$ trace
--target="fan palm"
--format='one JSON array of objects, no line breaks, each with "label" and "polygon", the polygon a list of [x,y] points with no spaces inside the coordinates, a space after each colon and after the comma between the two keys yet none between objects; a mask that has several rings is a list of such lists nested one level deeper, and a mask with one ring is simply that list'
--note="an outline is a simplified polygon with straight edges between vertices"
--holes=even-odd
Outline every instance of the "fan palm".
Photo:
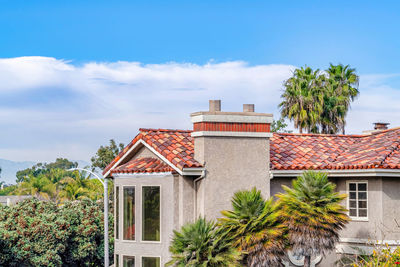
[{"label": "fan palm", "polygon": [[49,179],[44,175],[41,174],[37,176],[29,175],[25,181],[20,184],[17,190],[17,194],[21,195],[26,194],[37,197],[37,198],[45,200],[55,200],[57,195],[57,186]]},{"label": "fan palm", "polygon": [[172,260],[167,263],[167,266],[176,266],[185,267],[183,266],[196,267],[200,266],[207,267],[240,266],[238,262],[241,258],[239,252],[233,248],[231,243],[221,231],[219,231],[215,223],[207,221],[200,217],[196,222],[184,225],[180,232],[174,230],[174,236],[170,247],[170,251],[172,255]]},{"label": "fan palm", "polygon": [[[340,112],[336,112],[338,124],[344,135],[345,131],[344,129],[345,125],[345,117],[350,107],[350,103],[359,95],[358,84],[359,86],[359,78],[356,74],[354,68],[352,68],[348,65],[345,66],[341,64],[335,65],[330,64],[330,66],[327,71],[328,77],[326,86],[328,89],[330,97],[336,97],[337,101],[337,106],[340,106]],[[327,105],[326,111],[331,110]],[[327,115],[330,112],[326,112]],[[335,113],[335,111],[332,112]]]},{"label": "fan palm", "polygon": [[310,260],[313,255],[320,254],[325,255],[327,251],[334,249],[335,245],[339,238],[339,232],[349,220],[345,209],[340,203],[345,199],[346,195],[335,192],[335,185],[328,181],[327,174],[319,172],[307,171],[301,176],[294,180],[291,188],[283,186],[286,194],[281,193],[277,195],[279,199],[278,203],[280,211],[281,217],[288,230],[288,239],[292,250],[296,253],[305,256],[305,262],[304,266],[310,266]]},{"label": "fan palm", "polygon": [[249,266],[281,266],[281,258],[284,254],[284,250],[285,246],[283,237],[284,233],[283,225],[278,220],[276,209],[272,199],[265,201],[261,195],[261,192],[254,188],[250,191],[240,191],[234,194],[232,201],[233,210],[221,212],[224,217],[219,220],[221,227],[228,237],[234,241],[233,245],[244,254],[243,263]]},{"label": "fan palm", "polygon": [[310,132],[318,132],[318,128],[317,124],[319,120],[319,116],[322,112],[323,94],[321,94],[321,89],[319,77],[320,77],[318,69],[314,71],[309,67],[301,68],[295,70],[293,76],[284,83],[285,91],[281,96],[283,99],[279,106],[282,118],[288,118],[289,120],[294,122],[294,126],[299,129],[300,133],[302,133],[304,129]]}]

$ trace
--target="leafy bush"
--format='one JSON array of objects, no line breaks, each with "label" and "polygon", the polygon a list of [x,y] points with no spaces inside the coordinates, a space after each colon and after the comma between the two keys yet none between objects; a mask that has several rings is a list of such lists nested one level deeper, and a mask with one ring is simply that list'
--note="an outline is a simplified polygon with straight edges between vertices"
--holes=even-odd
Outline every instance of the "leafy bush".
[{"label": "leafy bush", "polygon": [[400,266],[400,247],[398,247],[393,251],[392,252],[387,244],[385,249],[378,250],[374,250],[372,255],[371,256],[363,257],[359,263],[356,263],[352,265],[355,267],[381,267]]},{"label": "leafy bush", "polygon": [[[104,261],[104,228],[102,202],[96,202],[86,199],[79,201],[65,202],[61,207],[52,202],[42,201],[34,198],[23,201],[12,207],[0,206],[0,266],[101,266]],[[110,260],[112,262],[113,248],[113,223],[110,223]],[[113,221],[112,214],[109,214],[109,222]]]}]

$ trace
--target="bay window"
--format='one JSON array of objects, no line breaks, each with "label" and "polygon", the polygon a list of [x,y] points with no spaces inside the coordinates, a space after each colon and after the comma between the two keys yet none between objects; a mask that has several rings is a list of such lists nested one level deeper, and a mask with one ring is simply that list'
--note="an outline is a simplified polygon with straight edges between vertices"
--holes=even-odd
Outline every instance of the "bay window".
[{"label": "bay window", "polygon": [[142,189],[142,241],[160,241],[160,186],[143,186]]},{"label": "bay window", "polygon": [[127,187],[123,187],[123,239],[126,240],[135,240],[135,187],[131,186],[125,186]]}]

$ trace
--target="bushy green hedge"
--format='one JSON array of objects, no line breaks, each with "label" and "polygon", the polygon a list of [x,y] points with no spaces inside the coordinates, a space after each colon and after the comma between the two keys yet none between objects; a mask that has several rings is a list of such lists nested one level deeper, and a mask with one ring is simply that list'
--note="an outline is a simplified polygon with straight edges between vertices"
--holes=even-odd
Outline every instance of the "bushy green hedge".
[{"label": "bushy green hedge", "polygon": [[[52,202],[29,199],[10,207],[0,205],[0,266],[102,266],[104,261],[104,231],[102,202],[96,202],[86,199],[79,201],[67,202],[59,206]],[[110,262],[112,262],[113,248],[113,224],[110,223]],[[110,214],[108,222],[113,222],[112,214]]]}]

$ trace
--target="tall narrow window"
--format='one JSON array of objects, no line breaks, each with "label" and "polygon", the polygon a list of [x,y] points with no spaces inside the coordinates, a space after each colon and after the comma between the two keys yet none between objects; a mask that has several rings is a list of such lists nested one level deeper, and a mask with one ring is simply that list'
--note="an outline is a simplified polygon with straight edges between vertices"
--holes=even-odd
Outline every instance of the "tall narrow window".
[{"label": "tall narrow window", "polygon": [[131,256],[123,256],[123,267],[134,267],[135,265],[135,257]]},{"label": "tall narrow window", "polygon": [[349,203],[349,216],[353,218],[367,219],[368,215],[368,187],[367,182],[350,182],[348,183]]},{"label": "tall narrow window", "polygon": [[116,239],[119,239],[119,187],[117,186],[115,190],[115,225]]},{"label": "tall narrow window", "polygon": [[160,258],[158,257],[143,257],[142,260],[142,267],[160,267]]},{"label": "tall narrow window", "polygon": [[123,239],[126,240],[135,240],[135,188],[133,187],[124,187],[123,190],[124,201],[123,218]]},{"label": "tall narrow window", "polygon": [[142,189],[142,205],[143,209],[142,222],[143,228],[142,233],[142,237],[143,241],[160,241],[160,186],[144,186]]},{"label": "tall narrow window", "polygon": [[117,254],[115,254],[115,267],[119,267],[119,255]]}]

